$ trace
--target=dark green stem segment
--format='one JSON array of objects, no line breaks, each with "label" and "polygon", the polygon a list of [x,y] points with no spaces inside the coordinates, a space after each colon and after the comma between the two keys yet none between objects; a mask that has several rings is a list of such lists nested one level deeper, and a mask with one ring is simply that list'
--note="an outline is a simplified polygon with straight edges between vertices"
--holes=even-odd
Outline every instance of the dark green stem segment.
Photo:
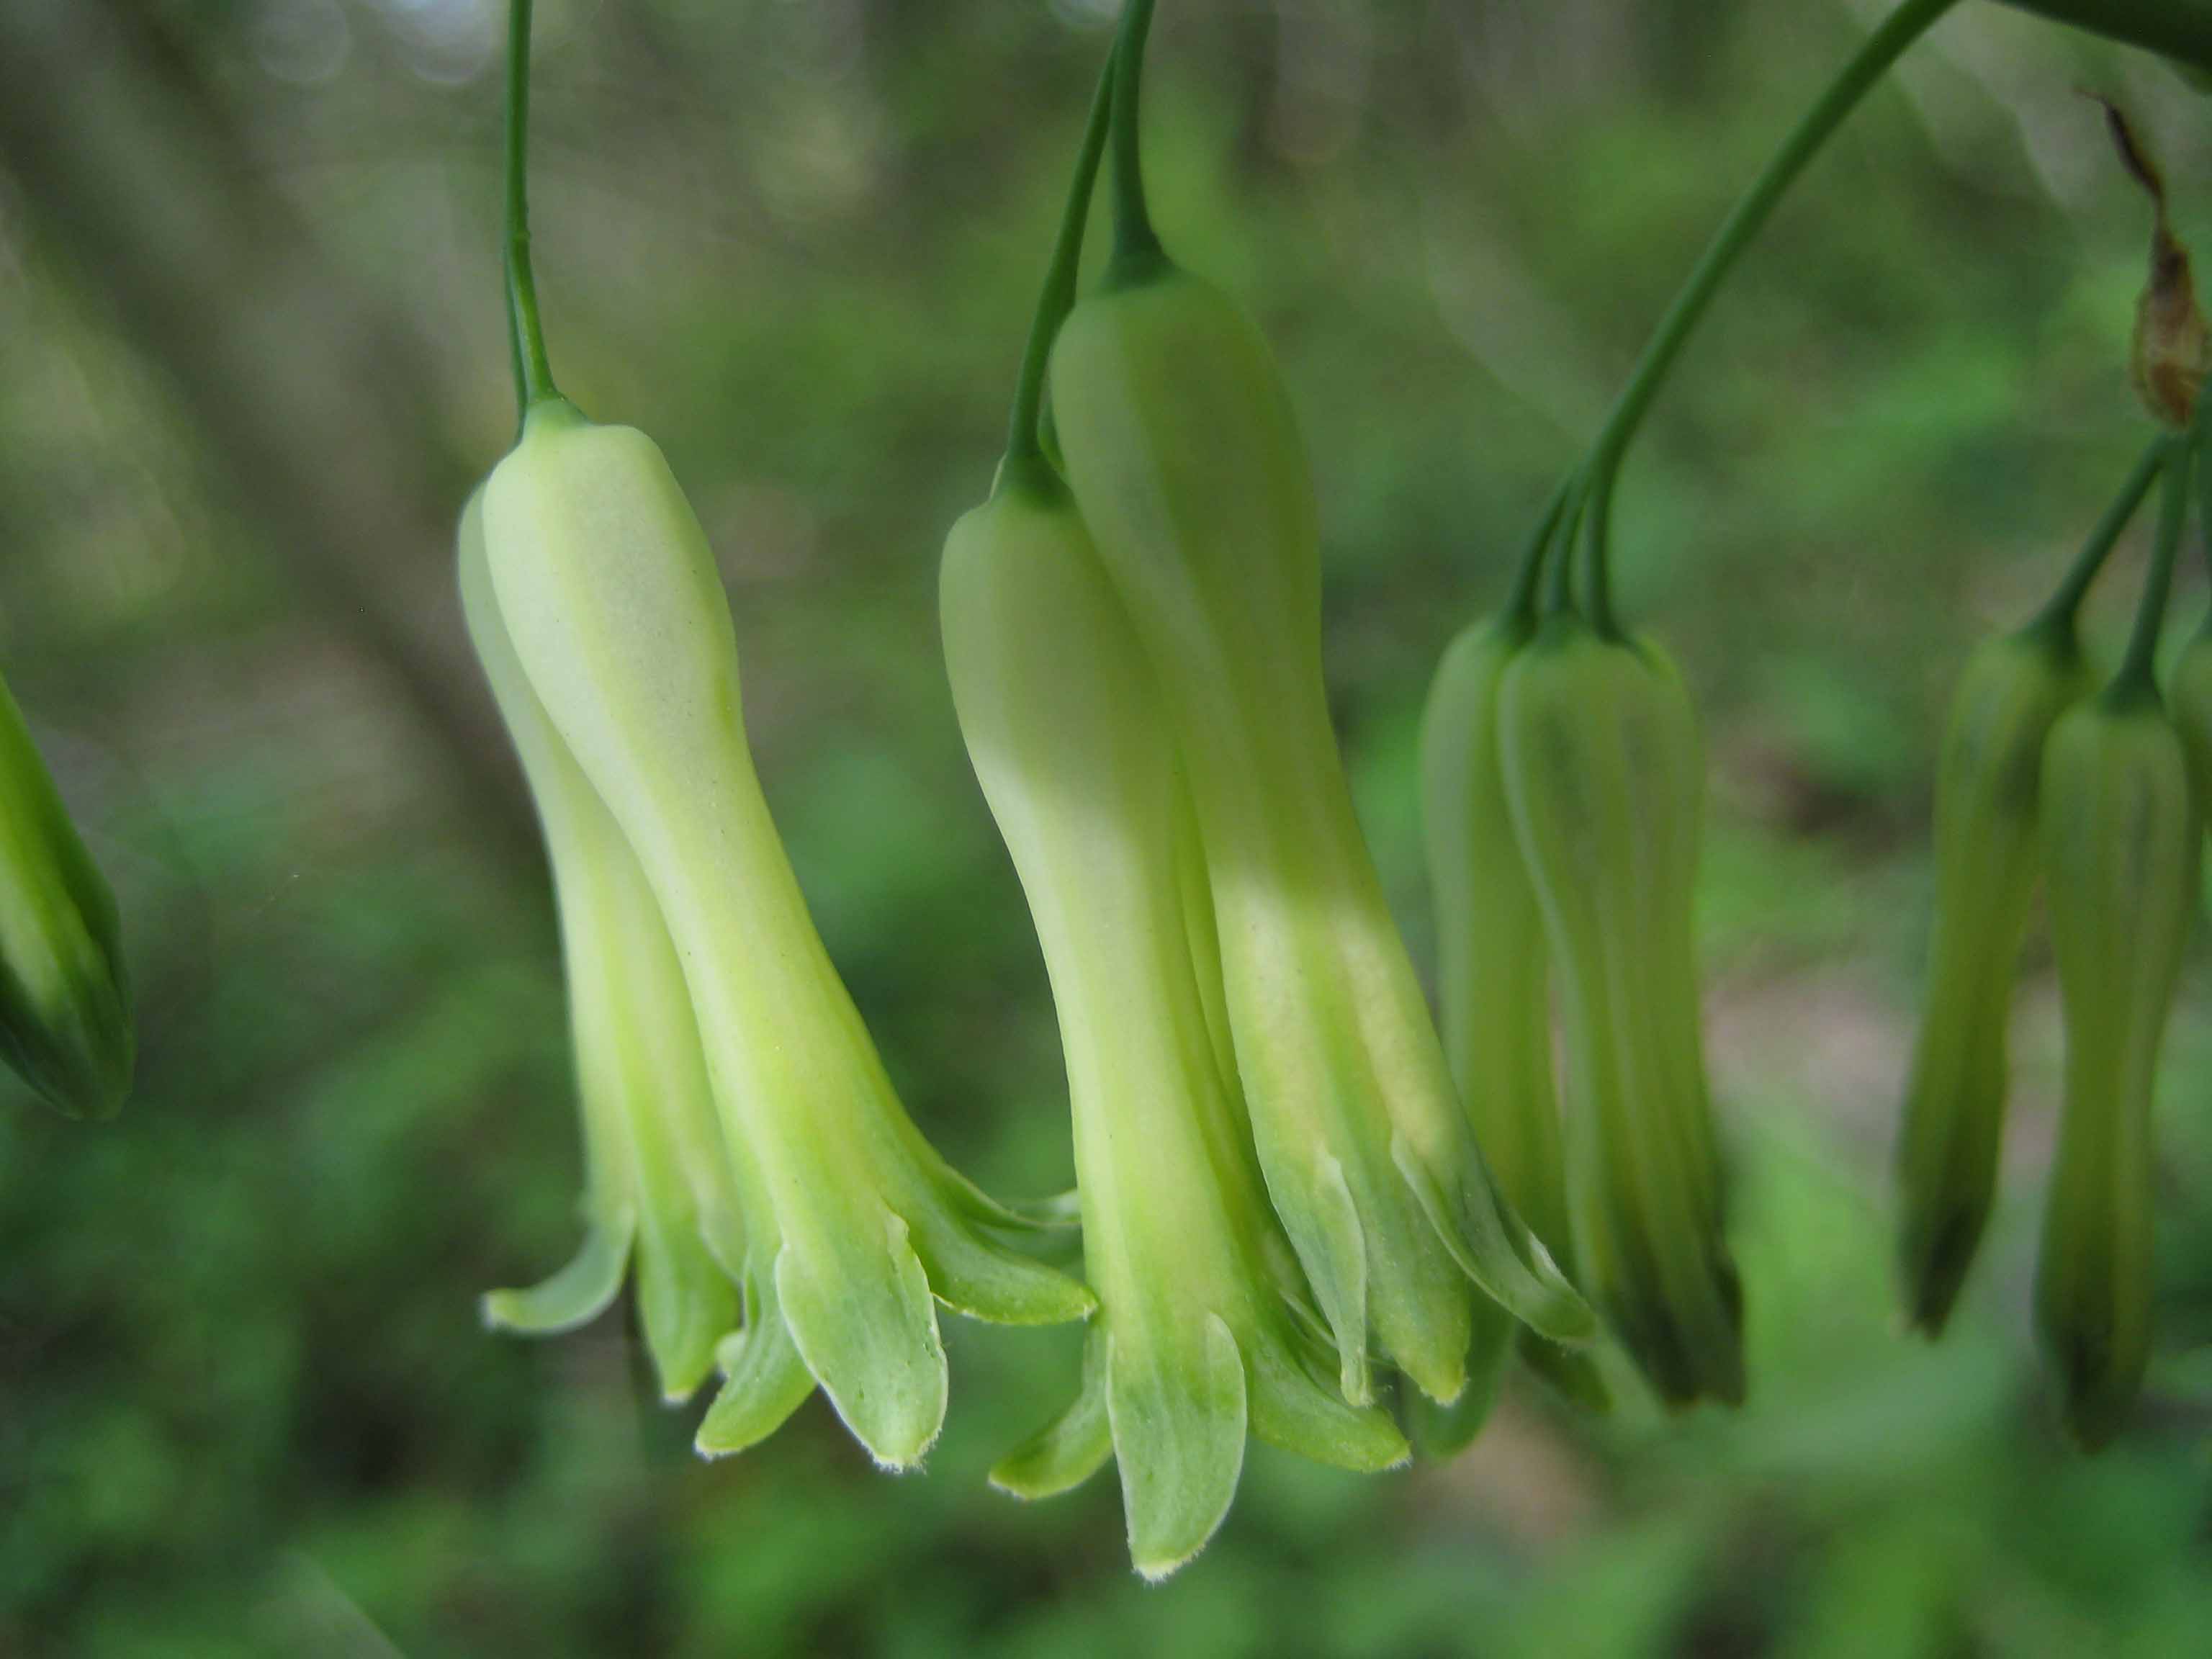
[{"label": "dark green stem segment", "polygon": [[1112,126],[1114,150],[1114,266],[1123,271],[1134,271],[1158,260],[1163,250],[1152,223],[1142,178],[1139,116],[1139,99],[1143,63],[1154,7],[1153,0],[1127,0],[1116,45]]},{"label": "dark green stem segment", "polygon": [[2122,488],[2092,532],[2058,588],[2022,631],[2043,637],[2064,648],[2072,648],[2078,611],[2088,590],[2122,534],[2168,461],[2169,440],[2162,434],[2148,446]]},{"label": "dark green stem segment", "polygon": [[2161,54],[2206,71],[2212,71],[2212,0],[2004,0],[2014,8]]},{"label": "dark green stem segment", "polygon": [[1579,493],[1579,477],[1564,492],[1564,509],[1557,520],[1557,529],[1547,539],[1557,543],[1558,554],[1551,568],[1544,608],[1547,615],[1571,611],[1574,608],[1572,584],[1573,552],[1584,514],[1587,498]]},{"label": "dark green stem segment", "polygon": [[2158,523],[2148,570],[2126,653],[2106,693],[2111,701],[2122,702],[2147,696],[2155,699],[2154,658],[2170,593],[2187,512],[2187,485],[2192,452],[2191,439],[2176,435],[2162,441],[2164,479]]},{"label": "dark green stem segment", "polygon": [[1116,53],[1110,53],[1095,94],[1047,275],[1029,333],[1012,410],[1002,477],[1044,460],[1041,431],[1041,415],[1052,344],[1073,304],[1090,207],[1105,142],[1115,79]]},{"label": "dark green stem segment", "polygon": [[505,285],[520,409],[525,415],[532,404],[560,396],[553,379],[542,330],[532,264],[527,213],[526,154],[530,43],[533,0],[511,0],[505,129]]},{"label": "dark green stem segment", "polygon": [[1736,260],[1755,237],[1791,184],[1860,100],[1907,49],[1954,5],[1958,0],[1905,0],[1869,38],[1790,134],[1724,221],[1660,323],[1593,447],[1592,479],[1612,472],[1679,354]]},{"label": "dark green stem segment", "polygon": [[1614,632],[1608,588],[1610,491],[1622,457],[1679,356],[1739,258],[1752,243],[1791,185],[1857,104],[1911,45],[1957,3],[1957,0],[1904,0],[1869,38],[1800,120],[1727,216],[1662,317],[1590,450],[1576,488],[1587,502],[1586,605],[1593,623],[1609,635]]},{"label": "dark green stem segment", "polygon": [[1564,483],[1553,495],[1537,530],[1526,544],[1519,558],[1510,589],[1500,613],[1508,619],[1523,621],[1533,618],[1546,556],[1564,517],[1570,489]]}]

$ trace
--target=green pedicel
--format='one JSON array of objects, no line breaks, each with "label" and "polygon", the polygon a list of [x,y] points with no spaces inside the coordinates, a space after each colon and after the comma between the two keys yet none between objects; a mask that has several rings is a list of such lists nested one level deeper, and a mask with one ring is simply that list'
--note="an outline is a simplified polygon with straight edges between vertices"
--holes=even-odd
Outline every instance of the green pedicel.
[{"label": "green pedicel", "polygon": [[745,1245],[729,1164],[680,968],[645,876],[616,824],[552,726],[516,657],[493,594],[484,555],[480,491],[465,509],[459,539],[459,582],[469,631],[527,777],[545,837],[561,926],[585,1148],[586,1241],[569,1266],[535,1288],[489,1292],[483,1302],[491,1326],[532,1335],[568,1330],[598,1315],[618,1293],[631,1251],[636,1255],[640,1322],[665,1398],[688,1399],[714,1367],[716,1343],[736,1325]]},{"label": "green pedicel", "polygon": [[700,1432],[702,1451],[732,1451],[769,1433],[798,1402],[797,1358],[877,1461],[896,1469],[918,1462],[942,1425],[948,1381],[933,1301],[1001,1323],[1048,1323],[1085,1316],[1094,1304],[1083,1287],[1021,1255],[1008,1240],[1027,1224],[951,1171],[908,1121],[814,927],[762,796],[743,730],[736,652],[728,605],[702,529],[657,447],[634,428],[592,424],[557,398],[532,405],[519,446],[494,471],[484,496],[488,555],[500,608],[534,690],[644,866],[682,963],[727,1141],[742,1172],[750,1258],[746,1330],[723,1354],[731,1375]]},{"label": "green pedicel", "polygon": [[129,1093],[137,1054],[132,1006],[112,892],[87,852],[4,682],[0,682],[0,1056],[47,1102],[70,1116],[96,1120],[112,1118]]}]

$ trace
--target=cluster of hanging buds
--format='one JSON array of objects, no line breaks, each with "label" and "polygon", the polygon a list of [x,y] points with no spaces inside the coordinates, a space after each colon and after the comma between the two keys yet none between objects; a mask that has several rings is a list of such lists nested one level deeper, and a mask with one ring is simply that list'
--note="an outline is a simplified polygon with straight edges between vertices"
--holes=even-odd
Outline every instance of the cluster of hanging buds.
[{"label": "cluster of hanging buds", "polygon": [[[1046,1323],[1084,1317],[1094,1304],[1088,1291],[1015,1248],[1036,1223],[992,1201],[947,1166],[907,1117],[811,920],[763,796],[744,737],[732,615],[702,530],[657,447],[638,430],[587,421],[554,386],[536,313],[520,164],[510,162],[509,286],[523,432],[463,518],[459,564],[471,631],[527,771],[556,872],[589,1170],[586,1243],[575,1263],[536,1290],[487,1297],[487,1320],[520,1330],[561,1329],[613,1297],[635,1250],[643,1326],[665,1390],[682,1398],[714,1368],[723,1381],[697,1434],[702,1453],[735,1452],[771,1434],[818,1385],[873,1458],[894,1469],[917,1462],[939,1431],[949,1390],[935,1304],[1000,1323]],[[517,4],[512,99],[524,98],[530,5]]]},{"label": "cluster of hanging buds", "polygon": [[[2206,465],[2205,332],[2183,249],[2169,228],[2159,176],[2117,111],[2106,111],[2127,168],[2157,204],[2149,276],[2137,319],[2132,368],[2146,408],[2179,430],[2154,440],[2048,604],[2027,625],[1976,650],[1954,694],[1937,774],[1936,911],[1925,1000],[1899,1139],[1899,1261],[1908,1319],[1930,1336],[1941,1334],[1972,1263],[1994,1201],[2008,1081],[2006,1035],[2014,972],[2038,876],[2043,878],[2066,1035],[2060,1130],[2045,1208],[2034,1302],[2038,1328],[2056,1372],[2068,1427],[2087,1447],[2101,1446],[2123,1425],[2140,1389],[2151,1348],[2153,1179],[2151,1114],[2158,1060],[2197,890],[2202,820],[2212,790],[2212,642],[2203,630],[2181,655],[2162,698],[2154,669],[2194,470],[2212,506],[2212,468]],[[2124,663],[2100,690],[2077,635],[2078,609],[2112,548],[2154,485],[2161,498],[2148,575]]]},{"label": "cluster of hanging buds", "polygon": [[[1534,542],[1516,593],[1500,615],[1462,634],[1441,665],[1424,723],[1425,822],[1437,895],[1443,1030],[1467,1109],[1508,1172],[1508,1196],[1538,1224],[1649,1380],[1668,1403],[1742,1400],[1741,1297],[1723,1229],[1722,1176],[1703,1061],[1692,921],[1704,774],[1695,714],[1680,678],[1656,645],[1618,633],[1596,586],[1577,609],[1565,576],[1572,539],[1559,550],[1549,609],[1539,617],[1534,592],[1553,526]],[[1588,1362],[1532,1346],[1529,1358],[1575,1395],[1603,1399]],[[1564,1032],[1565,1127],[1554,1085],[1551,1001],[1555,992]]]},{"label": "cluster of hanging buds", "polygon": [[82,843],[4,681],[0,681],[0,1057],[49,1103],[71,1116],[101,1120],[115,1115],[129,1091],[137,1053],[131,1004],[114,896]]},{"label": "cluster of hanging buds", "polygon": [[[650,439],[586,419],[553,385],[531,273],[523,181],[530,0],[515,0],[510,42],[507,276],[522,433],[462,516],[459,578],[470,629],[539,807],[561,915],[586,1171],[582,1249],[544,1285],[486,1297],[487,1321],[522,1333],[567,1329],[613,1301],[635,1261],[644,1343],[672,1401],[720,1376],[696,1444],[726,1454],[771,1435],[817,1387],[882,1465],[911,1467],[937,1436],[949,1392],[936,1304],[1001,1323],[1089,1321],[1076,1398],[991,1473],[1016,1496],[1048,1497],[1116,1463],[1134,1565],[1160,1577],[1202,1549],[1232,1504],[1249,1437],[1358,1472],[1471,1438],[1514,1352],[1572,1401],[1605,1410],[1607,1335],[1669,1407],[1745,1398],[1744,1315],[1701,1036],[1692,916],[1704,796],[1699,722],[1682,677],[1656,642],[1623,629],[1610,603],[1608,522],[1614,479],[1637,425],[1727,270],[1826,134],[1953,0],[1903,0],[1791,135],[1710,248],[1595,442],[1528,545],[1508,602],[1446,653],[1424,720],[1425,825],[1441,942],[1441,1031],[1433,1024],[1356,820],[1322,684],[1317,505],[1288,396],[1260,329],[1230,298],[1170,259],[1149,219],[1140,167],[1139,88],[1152,0],[1128,4],[1094,102],[990,495],[950,532],[939,602],[948,676],[969,756],[1028,899],[1059,1018],[1079,1181],[1075,1206],[1002,1206],[948,1169],[908,1118],[811,922],[751,765],[729,605],[696,517]],[[2003,1091],[2006,987],[2037,871],[2046,874],[2069,1027],[2067,1104],[2037,1303],[2083,1438],[2107,1434],[2134,1391],[2148,1344],[2148,1092],[2197,858],[2197,790],[2212,776],[2212,639],[2194,647],[2173,680],[2179,733],[2150,677],[2196,438],[2156,445],[2051,605],[1971,665],[1943,761],[1936,957],[1905,1137],[1905,1262],[1917,1318],[1941,1326],[1989,1209]],[[2139,500],[2164,480],[2160,546],[2128,665],[2090,697],[2074,623],[2082,594]],[[2148,396],[2196,395],[2206,336],[2169,293],[2145,309],[2137,369]],[[1077,301],[1090,203],[1110,148],[1114,242],[1096,288]],[[1024,1252],[1037,1231],[1080,1218],[1082,1284]]]}]

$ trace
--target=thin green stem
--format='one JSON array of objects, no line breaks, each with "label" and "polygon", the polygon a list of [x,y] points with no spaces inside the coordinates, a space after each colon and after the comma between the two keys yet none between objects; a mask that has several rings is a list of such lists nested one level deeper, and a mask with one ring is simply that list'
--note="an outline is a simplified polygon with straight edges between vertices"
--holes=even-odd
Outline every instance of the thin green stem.
[{"label": "thin green stem", "polygon": [[[1587,526],[1584,605],[1587,614],[1594,628],[1607,639],[1620,636],[1611,603],[1609,543],[1610,512],[1613,477],[1612,470],[1600,471],[1589,479],[1584,512]],[[1572,557],[1571,547],[1564,556]]]},{"label": "thin green stem", "polygon": [[1139,104],[1143,64],[1155,0],[1127,0],[1115,48],[1116,65],[1113,98],[1114,191],[1115,230],[1114,264],[1126,267],[1157,259],[1162,249],[1152,223],[1142,179]]},{"label": "thin green stem", "polygon": [[2148,696],[2155,698],[2154,659],[2170,593],[2188,507],[2187,486],[2192,449],[2190,439],[2174,436],[2163,441],[2163,483],[2159,517],[2148,571],[2125,656],[2106,693],[2112,701],[2120,702]]},{"label": "thin green stem", "polygon": [[1905,0],[1873,33],[1790,132],[1725,220],[1660,322],[1594,447],[1596,471],[1608,471],[1617,463],[1679,355],[1736,261],[1756,236],[1796,179],[1865,94],[1911,45],[1954,6],[1958,0]]},{"label": "thin green stem", "polygon": [[1957,3],[1957,0],[1904,0],[1866,40],[1793,129],[1729,214],[1658,324],[1590,451],[1582,477],[1590,504],[1586,566],[1591,620],[1609,633],[1613,631],[1608,579],[1610,494],[1621,459],[1678,357],[1738,259],[1755,239],[1787,191],[1857,104],[1914,42]]},{"label": "thin green stem", "polygon": [[2022,631],[2069,647],[2073,644],[2079,608],[2111,552],[2166,464],[2169,441],[2163,434],[2148,444],[2118,493],[2095,526],[2057,589]]},{"label": "thin green stem", "polygon": [[511,0],[506,115],[505,286],[517,380],[518,405],[525,415],[532,404],[560,396],[550,370],[540,319],[531,256],[527,210],[526,149],[532,0]]},{"label": "thin green stem", "polygon": [[1509,619],[1525,620],[1534,617],[1547,552],[1566,509],[1569,490],[1565,483],[1553,495],[1540,523],[1522,550],[1501,614]]},{"label": "thin green stem", "polygon": [[1012,413],[1006,453],[1007,471],[1044,459],[1040,419],[1052,345],[1073,303],[1090,208],[1106,137],[1115,76],[1115,55],[1111,52],[1097,84],[1048,271],[1030,330]]},{"label": "thin green stem", "polygon": [[1572,577],[1575,562],[1573,554],[1588,499],[1581,491],[1579,477],[1564,492],[1565,507],[1558,520],[1557,534],[1549,539],[1556,541],[1559,554],[1551,567],[1543,609],[1547,616],[1574,611]]}]

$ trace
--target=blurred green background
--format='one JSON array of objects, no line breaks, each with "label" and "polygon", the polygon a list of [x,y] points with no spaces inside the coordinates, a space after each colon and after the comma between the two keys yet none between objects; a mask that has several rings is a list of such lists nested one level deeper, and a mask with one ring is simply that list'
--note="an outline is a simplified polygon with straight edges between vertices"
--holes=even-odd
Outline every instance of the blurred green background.
[{"label": "blurred green background", "polygon": [[[1927,818],[1935,721],[1966,646],[2032,608],[2145,437],[2124,364],[2148,224],[2079,88],[2120,100],[2166,162],[2184,232],[2212,257],[2212,122],[2161,66],[1970,0],[1870,102],[1782,212],[1662,402],[1616,507],[1624,601],[1684,662],[1707,710],[1713,763],[1703,918],[1712,1063],[1739,1178],[1754,1398],[1741,1414],[1579,1419],[1516,1377],[1485,1437],[1457,1463],[1361,1481],[1254,1449],[1237,1510],[1204,1558],[1162,1589],[1128,1573],[1113,1479],[1030,1510],[983,1487],[988,1462],[1058,1407],[1075,1367],[1075,1336],[952,1324],[953,1417],[925,1475],[878,1476],[818,1399],[767,1447],[710,1468],[689,1452],[693,1414],[655,1405],[623,1314],[538,1345],[484,1334],[475,1295],[551,1269],[574,1243],[578,1158],[550,896],[519,779],[460,636],[449,538],[459,501],[512,433],[495,262],[501,10],[491,0],[7,0],[0,7],[0,659],[123,906],[144,1034],[137,1095],[112,1126],[66,1124],[0,1083],[0,1655],[131,1656],[2194,1655],[2212,1631],[2212,974],[2193,962],[2160,1085],[2160,1352],[2136,1430],[2093,1462],[2058,1438],[2026,1318],[2059,1042],[2046,946],[2027,954],[2004,1200],[1963,1310],[1937,1348],[1899,1336],[1888,1278],[1887,1160],[1928,916]],[[1064,1187],[1072,1168],[1050,1004],[1018,887],[964,763],[938,653],[934,567],[945,527],[987,489],[1027,316],[1112,8],[1107,0],[545,0],[538,32],[535,227],[556,371],[586,410],[655,434],[708,523],[731,588],[760,770],[817,918],[916,1119],[959,1164],[1008,1195]],[[1156,38],[1149,134],[1157,214],[1171,247],[1247,299],[1276,341],[1312,447],[1328,543],[1328,665],[1361,810],[1418,960],[1431,960],[1414,783],[1418,708],[1443,642],[1501,591],[1510,554],[1733,192],[1881,8],[1838,0],[1166,0]],[[2118,635],[2143,555],[2138,533],[2097,595],[2095,628]],[[2204,606],[2193,554],[2178,614]]]}]

